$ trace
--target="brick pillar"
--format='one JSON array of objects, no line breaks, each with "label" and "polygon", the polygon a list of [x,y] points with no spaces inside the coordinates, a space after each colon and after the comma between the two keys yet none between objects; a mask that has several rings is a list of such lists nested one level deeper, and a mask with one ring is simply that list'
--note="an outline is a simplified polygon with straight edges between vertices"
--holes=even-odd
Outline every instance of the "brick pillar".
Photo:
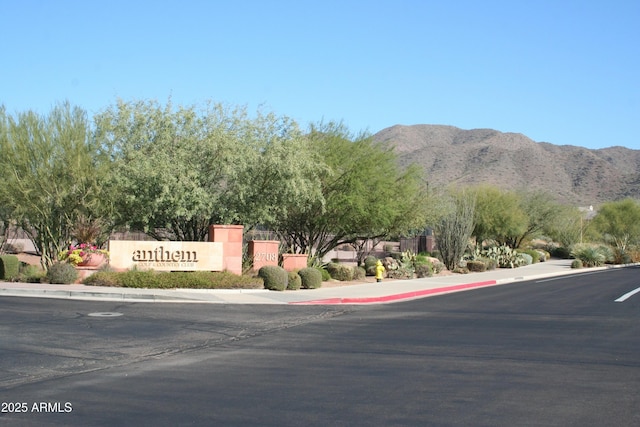
[{"label": "brick pillar", "polygon": [[301,269],[307,267],[308,255],[306,254],[283,254],[283,268],[288,271],[292,271]]},{"label": "brick pillar", "polygon": [[248,242],[248,253],[253,262],[253,270],[258,271],[262,266],[269,265],[278,265],[278,254],[280,242],[273,240],[254,240]]},{"label": "brick pillar", "polygon": [[242,274],[242,255],[243,229],[243,225],[211,225],[209,228],[209,241],[215,242],[219,242],[223,244],[223,270],[240,275]]}]

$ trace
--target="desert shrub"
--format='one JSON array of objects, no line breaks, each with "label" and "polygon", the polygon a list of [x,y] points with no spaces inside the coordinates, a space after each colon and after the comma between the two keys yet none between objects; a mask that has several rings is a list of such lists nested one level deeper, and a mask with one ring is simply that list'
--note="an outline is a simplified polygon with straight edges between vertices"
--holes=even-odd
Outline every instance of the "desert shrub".
[{"label": "desert shrub", "polygon": [[327,266],[327,270],[332,278],[341,281],[351,281],[353,278],[353,269],[347,265],[336,263],[329,263]]},{"label": "desert shrub", "polygon": [[571,252],[568,248],[564,247],[552,247],[550,253],[555,257],[563,259],[567,259],[571,258]]},{"label": "desert shrub", "polygon": [[537,263],[541,261],[541,257],[545,256],[538,251],[534,249],[528,249],[521,252],[522,253],[527,254],[531,256],[532,262],[529,264],[533,263],[533,264]]},{"label": "desert shrub", "polygon": [[574,259],[571,264],[571,268],[574,269],[578,269],[583,267],[582,261],[578,259]]},{"label": "desert shrub", "polygon": [[367,276],[374,276],[375,274],[375,270],[376,264],[378,260],[375,256],[370,255],[365,258],[364,262],[364,266],[366,273]]},{"label": "desert shrub", "polygon": [[150,270],[132,270],[128,271],[122,272],[118,275],[120,286],[130,288],[156,288],[160,289],[165,288],[172,288],[176,286],[168,286],[161,281],[158,273]]},{"label": "desert shrub", "polygon": [[54,284],[71,284],[75,282],[78,278],[78,273],[74,266],[68,263],[62,262],[64,263],[55,263],[49,266],[48,270],[46,274],[46,279],[49,283]]},{"label": "desert shrub", "polygon": [[540,255],[540,259],[539,257],[540,262],[544,262],[550,259],[551,258],[551,254],[545,250],[543,249],[536,249],[536,250]]},{"label": "desert shrub", "polygon": [[352,276],[352,280],[361,280],[365,278],[366,276],[366,272],[364,268],[359,266],[354,266],[353,269]]},{"label": "desert shrub", "polygon": [[391,279],[409,279],[413,278],[414,271],[410,268],[404,267],[399,267],[398,269],[392,270],[387,271],[387,277]]},{"label": "desert shrub", "polygon": [[575,259],[579,259],[582,263],[584,267],[596,267],[601,266],[605,263],[606,259],[606,255],[602,253],[601,248],[595,246],[587,245],[575,245],[571,253],[571,254]]},{"label": "desert shrub", "polygon": [[423,254],[418,254],[414,257],[413,262],[415,266],[421,265],[430,264],[432,264],[431,263],[428,256]]},{"label": "desert shrub", "polygon": [[487,265],[481,260],[470,260],[472,261],[467,261],[466,266],[467,269],[471,272],[483,272],[487,270]]},{"label": "desert shrub", "polygon": [[17,279],[21,282],[28,283],[40,283],[44,278],[46,273],[40,268],[38,266],[24,263],[25,264],[21,264],[19,275]]},{"label": "desert shrub", "polygon": [[439,260],[438,261],[432,262],[432,263],[434,274],[438,274],[446,269],[444,263]]},{"label": "desert shrub", "polygon": [[599,245],[597,248],[599,252],[603,255],[605,259],[604,263],[613,263],[615,259],[615,252],[612,247],[605,245]]},{"label": "desert shrub", "polygon": [[383,266],[384,266],[386,271],[396,270],[396,269],[400,268],[400,265],[397,260],[391,257],[385,257],[382,261]]},{"label": "desert shrub", "polygon": [[426,264],[420,264],[415,267],[414,272],[416,277],[418,278],[422,278],[429,277],[433,276],[433,267],[431,263],[430,262]]},{"label": "desert shrub", "polygon": [[522,252],[524,253],[518,253],[518,257],[523,260],[522,265],[531,265],[533,262],[533,257],[528,253]]},{"label": "desert shrub", "polygon": [[[304,289],[313,289],[320,288],[322,285],[323,277],[320,269],[312,267],[308,267],[300,270],[298,273],[301,279],[301,287]],[[327,270],[322,269],[323,272]]]},{"label": "desert shrub", "polygon": [[494,270],[498,267],[498,264],[496,260],[491,258],[483,258],[485,257],[478,259],[481,261],[485,264],[487,270],[489,271]]},{"label": "desert shrub", "polygon": [[288,284],[288,272],[281,267],[272,265],[268,265],[260,268],[258,272],[258,276],[262,278],[264,282],[264,288],[266,289],[278,291],[283,291],[287,288]]},{"label": "desert shrub", "polygon": [[331,278],[330,274],[326,268],[325,267],[317,266],[318,267],[313,267],[316,268],[321,274],[322,278],[322,282],[331,280]]},{"label": "desert shrub", "polygon": [[119,280],[121,273],[110,272],[106,271],[99,271],[87,277],[83,280],[83,284],[88,285],[95,286],[118,287],[122,287],[122,284]]},{"label": "desert shrub", "polygon": [[629,262],[634,263],[640,262],[640,248],[632,248],[625,252],[625,253],[629,258]]},{"label": "desert shrub", "polygon": [[13,255],[0,255],[0,280],[4,280],[9,281],[17,279],[19,275],[20,267],[20,262],[17,256]]},{"label": "desert shrub", "polygon": [[301,288],[302,280],[298,273],[294,271],[290,271],[289,273],[288,271],[288,279],[287,290],[298,290]]},{"label": "desert shrub", "polygon": [[630,253],[621,249],[617,248],[613,251],[613,257],[612,262],[615,264],[627,264],[633,262]]}]

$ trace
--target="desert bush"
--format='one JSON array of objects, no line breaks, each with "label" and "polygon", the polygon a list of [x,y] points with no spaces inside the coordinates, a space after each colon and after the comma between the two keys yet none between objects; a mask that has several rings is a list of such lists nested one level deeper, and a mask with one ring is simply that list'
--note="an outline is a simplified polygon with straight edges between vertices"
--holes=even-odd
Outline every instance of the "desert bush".
[{"label": "desert bush", "polygon": [[50,266],[49,267],[46,274],[46,279],[49,283],[54,284],[71,284],[75,282],[78,278],[78,273],[74,266],[68,263],[55,263]]},{"label": "desert bush", "polygon": [[533,262],[533,257],[528,253],[522,252],[524,253],[518,253],[518,257],[522,259],[524,261],[520,264],[525,265],[531,265]]},{"label": "desert bush", "polygon": [[573,251],[572,249],[571,254],[575,259],[579,259],[582,263],[584,267],[596,267],[601,266],[605,263],[606,259],[606,255],[602,253],[601,248],[595,246],[589,245],[583,245],[579,244],[574,246]]},{"label": "desert bush", "polygon": [[616,264],[627,264],[633,262],[632,258],[630,253],[619,248],[616,248],[613,253],[613,263]]},{"label": "desert bush", "polygon": [[18,278],[20,269],[20,262],[17,256],[13,255],[0,255],[0,280],[12,281]]},{"label": "desert bush", "polygon": [[531,256],[532,262],[529,264],[533,263],[533,264],[537,263],[541,261],[541,258],[543,258],[542,261],[544,261],[544,255],[540,252],[534,249],[525,249],[527,250],[520,251],[520,253],[529,254],[527,255]]},{"label": "desert bush", "polygon": [[117,287],[122,287],[122,283],[118,280],[122,273],[109,272],[105,271],[99,271],[87,277],[83,280],[83,284],[88,285],[94,286]]},{"label": "desert bush", "polygon": [[46,272],[41,269],[38,266],[24,263],[21,263],[19,275],[17,279],[21,282],[26,283],[40,283],[44,279]]},{"label": "desert bush", "polygon": [[331,278],[330,274],[326,268],[325,267],[317,266],[318,267],[313,267],[316,268],[321,274],[322,278],[322,282],[331,280]]},{"label": "desert bush", "polygon": [[298,290],[301,288],[302,280],[298,273],[299,272],[291,271],[289,272],[288,273],[288,279],[287,290]]},{"label": "desert bush", "polygon": [[[298,274],[301,278],[301,287],[304,289],[312,289],[321,288],[323,279],[320,269],[312,267],[308,267],[300,270]],[[322,269],[323,272],[327,270]]]},{"label": "desert bush", "polygon": [[281,267],[272,265],[268,265],[260,268],[258,272],[258,276],[262,278],[264,282],[264,288],[271,290],[279,291],[283,291],[287,288],[288,284],[288,272]]},{"label": "desert bush", "polygon": [[446,269],[444,263],[438,260],[439,261],[433,262],[432,261],[433,270],[435,274],[438,274]]},{"label": "desert bush", "polygon": [[571,252],[568,248],[564,247],[552,247],[550,253],[555,257],[563,259],[567,259],[571,258]]},{"label": "desert bush", "polygon": [[571,264],[571,268],[574,269],[578,269],[583,267],[582,261],[578,259],[574,259]]},{"label": "desert bush", "polygon": [[357,266],[353,266],[352,280],[361,280],[365,278],[366,276],[366,271],[363,267]]},{"label": "desert bush", "polygon": [[336,280],[343,281],[351,281],[353,278],[353,269],[349,266],[343,264],[335,263],[329,263],[327,266],[327,270],[332,278]]},{"label": "desert bush", "polygon": [[495,270],[498,266],[497,260],[489,258],[483,258],[485,257],[478,259],[481,261],[486,265],[486,270],[490,270],[488,271]]},{"label": "desert bush", "polygon": [[387,277],[391,279],[409,279],[413,278],[414,271],[410,268],[404,267],[399,267],[398,269],[392,270],[387,271]]},{"label": "desert bush", "polygon": [[605,259],[604,263],[614,263],[615,256],[615,252],[612,247],[611,247],[607,245],[599,245],[598,247],[598,251],[603,255]]},{"label": "desert bush", "polygon": [[430,263],[417,265],[414,270],[414,273],[417,278],[422,278],[429,277],[433,276],[433,272],[434,270],[432,264],[429,262]]},{"label": "desert bush", "polygon": [[481,260],[470,260],[472,261],[467,261],[466,266],[467,269],[471,272],[483,272],[487,270],[487,265]]},{"label": "desert bush", "polygon": [[376,264],[378,259],[374,256],[370,255],[365,258],[364,262],[364,266],[366,273],[367,276],[375,276],[375,270]]}]

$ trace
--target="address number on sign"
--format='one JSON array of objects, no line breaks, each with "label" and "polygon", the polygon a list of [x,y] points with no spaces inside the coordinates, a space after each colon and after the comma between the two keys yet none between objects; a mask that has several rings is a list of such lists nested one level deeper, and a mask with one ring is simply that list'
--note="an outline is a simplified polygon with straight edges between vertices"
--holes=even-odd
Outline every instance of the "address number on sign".
[{"label": "address number on sign", "polygon": [[254,254],[254,260],[259,261],[270,261],[277,262],[278,260],[278,254],[276,253],[270,253],[260,252],[262,253],[258,253]]}]

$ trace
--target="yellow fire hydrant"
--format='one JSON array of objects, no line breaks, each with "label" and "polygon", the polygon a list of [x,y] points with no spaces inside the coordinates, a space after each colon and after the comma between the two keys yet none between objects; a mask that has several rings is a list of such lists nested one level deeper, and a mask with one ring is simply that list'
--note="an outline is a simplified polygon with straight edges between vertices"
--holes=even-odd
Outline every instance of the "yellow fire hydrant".
[{"label": "yellow fire hydrant", "polygon": [[385,271],[385,269],[380,260],[378,260],[376,264],[375,273],[375,277],[377,282],[381,282]]}]

